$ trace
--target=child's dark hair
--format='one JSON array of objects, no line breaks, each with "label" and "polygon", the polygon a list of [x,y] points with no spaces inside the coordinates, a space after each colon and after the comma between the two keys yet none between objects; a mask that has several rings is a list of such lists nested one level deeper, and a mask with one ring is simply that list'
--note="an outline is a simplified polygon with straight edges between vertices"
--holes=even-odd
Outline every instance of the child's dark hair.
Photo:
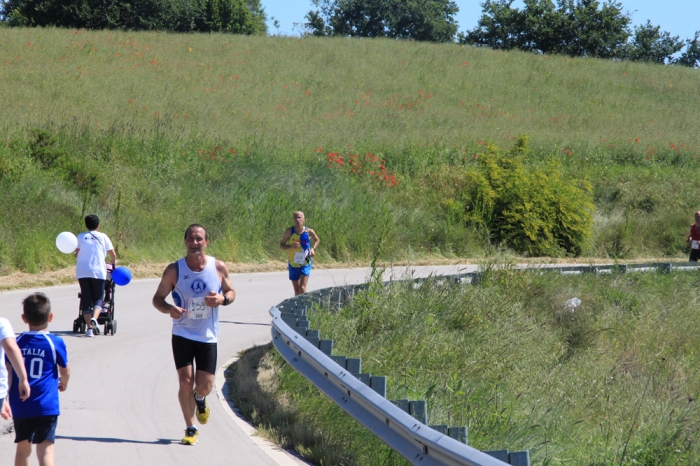
[{"label": "child's dark hair", "polygon": [[36,292],[26,297],[22,302],[23,308],[23,313],[28,323],[33,326],[40,326],[47,323],[51,312],[51,305],[48,297],[44,293]]},{"label": "child's dark hair", "polygon": [[89,231],[93,231],[97,229],[99,227],[100,223],[99,218],[96,214],[91,214],[85,217],[85,224],[87,228]]}]

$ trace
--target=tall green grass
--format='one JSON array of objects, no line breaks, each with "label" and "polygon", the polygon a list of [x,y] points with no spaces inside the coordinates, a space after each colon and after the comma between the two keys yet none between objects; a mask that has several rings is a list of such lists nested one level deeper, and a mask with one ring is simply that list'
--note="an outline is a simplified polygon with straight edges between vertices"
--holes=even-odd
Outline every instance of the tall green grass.
[{"label": "tall green grass", "polygon": [[[52,247],[52,238],[62,230],[82,231],[82,215],[94,211],[104,219],[103,230],[116,240],[120,256],[129,261],[166,261],[181,253],[181,231],[193,221],[212,228],[212,252],[226,260],[255,262],[283,257],[276,244],[292,210],[302,209],[323,240],[319,260],[368,260],[380,245],[385,259],[405,261],[428,255],[481,257],[495,250],[486,235],[454,221],[439,207],[444,193],[431,188],[428,179],[438,169],[471,165],[487,140],[508,147],[518,134],[528,133],[534,150],[533,165],[560,158],[566,170],[593,183],[596,197],[595,234],[583,249],[583,255],[601,257],[684,256],[684,235],[697,207],[698,133],[692,129],[700,111],[687,98],[698,93],[697,71],[683,68],[489,51],[451,44],[438,45],[404,41],[266,37],[205,34],[128,33],[15,28],[0,30],[0,214],[0,274],[15,270],[38,271],[72,264]],[[327,166],[329,152],[344,155],[375,153],[399,182],[393,187],[370,176],[360,177]],[[61,154],[62,163],[48,166],[37,128],[53,136],[50,151]]]},{"label": "tall green grass", "polygon": [[[388,399],[428,399],[428,424],[467,425],[470,445],[480,449],[530,450],[532,464],[646,464],[683,465],[697,463],[700,420],[696,399],[700,391],[696,342],[700,336],[700,325],[694,315],[699,299],[696,273],[613,275],[571,277],[493,269],[480,285],[449,285],[433,279],[418,289],[398,282],[386,289],[379,283],[337,313],[315,307],[309,315],[313,327],[335,342],[334,353],[363,358],[363,372],[388,376]],[[346,446],[356,457],[354,464],[377,464],[377,458],[391,458],[389,450],[353,421],[294,370],[282,364],[276,395],[292,401],[308,428],[329,434],[328,442]],[[567,298],[579,297],[583,304],[573,312],[564,308]]]},{"label": "tall green grass", "polygon": [[684,143],[696,155],[700,138],[694,129],[700,110],[687,99],[700,92],[696,71],[685,68],[484,50],[452,44],[441,45],[401,41],[178,34],[75,31],[60,29],[3,29],[0,34],[0,75],[2,79],[0,128],[9,129],[41,126],[49,122],[59,125],[77,124],[104,131],[118,126],[142,137],[167,131],[169,140],[200,138],[212,141],[277,148],[345,150],[349,145],[396,149],[428,144],[472,146],[480,139],[502,142],[519,133],[529,133],[537,147],[552,149],[565,145],[588,156],[613,148],[621,154],[641,155],[651,146],[657,152]]}]

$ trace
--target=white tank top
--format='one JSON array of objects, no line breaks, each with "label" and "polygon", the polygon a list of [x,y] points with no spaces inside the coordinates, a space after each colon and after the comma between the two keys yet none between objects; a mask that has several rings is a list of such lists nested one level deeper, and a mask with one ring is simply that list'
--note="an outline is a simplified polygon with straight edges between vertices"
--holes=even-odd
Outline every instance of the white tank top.
[{"label": "white tank top", "polygon": [[173,334],[181,337],[200,342],[211,343],[216,343],[219,330],[218,315],[219,307],[210,308],[205,305],[204,298],[211,292],[221,293],[221,283],[216,269],[215,258],[206,255],[207,263],[202,272],[194,272],[190,270],[183,258],[177,261],[178,279],[176,285],[172,292],[174,304],[186,310],[185,314],[179,319],[173,319]]}]

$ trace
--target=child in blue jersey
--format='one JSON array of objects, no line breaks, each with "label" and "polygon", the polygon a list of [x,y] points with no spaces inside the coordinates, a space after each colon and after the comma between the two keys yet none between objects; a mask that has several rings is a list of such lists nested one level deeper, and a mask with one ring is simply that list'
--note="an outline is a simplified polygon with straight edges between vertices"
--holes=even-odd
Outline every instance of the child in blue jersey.
[{"label": "child in blue jersey", "polygon": [[66,347],[63,339],[47,332],[48,324],[53,318],[50,302],[47,296],[42,293],[34,293],[23,300],[23,321],[28,324],[29,331],[21,334],[17,339],[17,344],[22,353],[31,391],[30,397],[25,401],[21,401],[18,387],[19,381],[8,359],[7,363],[8,373],[12,374],[9,380],[9,398],[14,420],[16,450],[15,465],[28,465],[32,450],[32,444],[37,444],[37,455],[41,466],[54,465],[54,450],[55,432],[59,410],[59,391],[66,391],[70,374]]}]

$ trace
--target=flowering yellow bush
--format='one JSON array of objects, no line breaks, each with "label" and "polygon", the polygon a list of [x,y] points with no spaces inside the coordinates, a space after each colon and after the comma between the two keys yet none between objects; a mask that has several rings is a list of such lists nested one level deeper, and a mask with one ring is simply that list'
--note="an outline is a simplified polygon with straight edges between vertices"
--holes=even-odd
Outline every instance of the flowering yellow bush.
[{"label": "flowering yellow bush", "polygon": [[487,144],[486,151],[477,157],[478,166],[469,172],[469,181],[465,219],[469,222],[484,224],[492,239],[522,253],[537,256],[579,255],[592,232],[592,215],[594,208],[591,183],[584,179],[577,179],[567,176],[556,161],[547,162],[544,167],[530,167],[525,164],[526,158],[530,154],[528,136],[519,136],[511,149],[507,152],[492,144]]}]

